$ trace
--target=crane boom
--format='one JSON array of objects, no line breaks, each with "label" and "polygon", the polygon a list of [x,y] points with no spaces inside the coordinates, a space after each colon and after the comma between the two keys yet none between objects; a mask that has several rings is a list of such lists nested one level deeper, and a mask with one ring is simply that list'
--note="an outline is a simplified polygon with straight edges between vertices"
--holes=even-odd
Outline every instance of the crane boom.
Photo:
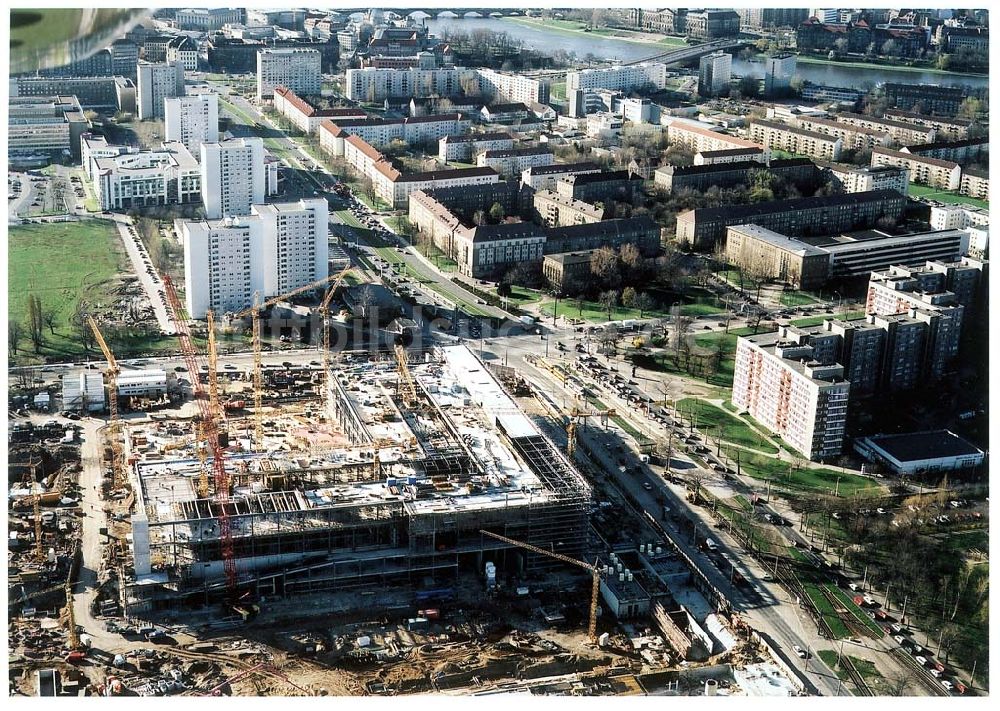
[{"label": "crane boom", "polygon": [[259,304],[254,305],[234,314],[232,318],[242,318],[251,314],[256,310],[263,310],[272,306],[285,299],[316,289],[323,286],[332,280],[336,279],[338,275],[330,275],[314,282],[277,296],[271,298]]},{"label": "crane boom", "polygon": [[[214,314],[209,309],[206,313],[207,325],[207,355],[208,367],[207,378],[209,387],[210,403],[217,422],[223,418],[223,411],[219,402],[217,367],[218,363],[216,344]],[[193,373],[192,378],[198,377],[197,373]]]},{"label": "crane boom", "polygon": [[112,460],[111,464],[115,489],[119,488],[126,483],[125,460],[123,446],[121,440],[121,422],[119,417],[117,379],[120,369],[114,356],[95,320],[88,314],[87,322],[108,364],[107,374],[108,384],[108,400],[109,418],[108,433],[112,454]]},{"label": "crane boom", "polygon": [[219,534],[228,594],[231,599],[236,599],[238,582],[229,510],[229,477],[225,467],[225,452],[219,443],[217,423],[213,415],[212,408],[199,377],[198,355],[191,336],[189,326],[171,278],[165,274],[162,278],[171,316],[187,368],[192,375],[195,399],[201,417],[202,431],[212,456],[212,466],[219,525]]},{"label": "crane boom", "polygon": [[335,292],[346,276],[353,269],[349,266],[339,273],[327,292],[319,306],[318,312],[322,322],[322,331],[323,335],[322,346],[322,356],[323,376],[322,383],[323,391],[322,395],[324,403],[329,410],[330,400],[330,342],[329,305]]},{"label": "crane boom", "polygon": [[592,576],[592,585],[588,632],[591,641],[596,641],[596,623],[600,586],[601,569],[594,565],[520,541],[485,530],[480,530],[480,533],[505,543],[582,568],[590,572]]}]

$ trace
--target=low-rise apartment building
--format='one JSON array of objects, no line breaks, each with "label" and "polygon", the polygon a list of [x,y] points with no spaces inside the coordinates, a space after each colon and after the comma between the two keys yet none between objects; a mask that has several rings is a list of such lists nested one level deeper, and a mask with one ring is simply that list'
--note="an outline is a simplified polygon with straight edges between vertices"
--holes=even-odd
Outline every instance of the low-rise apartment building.
[{"label": "low-rise apartment building", "polygon": [[930,158],[955,162],[961,164],[980,159],[988,153],[989,147],[989,139],[985,138],[966,139],[957,141],[946,141],[906,146],[900,149],[903,152]]},{"label": "low-rise apartment building", "polygon": [[989,172],[976,169],[965,169],[962,174],[960,184],[960,193],[964,195],[986,201],[989,201]]},{"label": "low-rise apartment building", "polygon": [[699,153],[742,149],[755,153],[759,150],[763,155],[765,162],[769,157],[768,153],[760,143],[717,132],[679,119],[674,119],[667,126],[667,137],[670,144],[679,144],[687,146],[693,153]]},{"label": "low-rise apartment building", "polygon": [[776,149],[795,154],[804,155],[819,160],[838,160],[843,146],[842,138],[770,121],[756,120],[749,125],[748,132],[750,139],[760,144],[770,151]]},{"label": "low-rise apartment building", "polygon": [[552,165],[554,161],[554,155],[546,148],[529,147],[528,148],[489,149],[477,154],[477,166],[491,168],[504,176],[518,175],[530,167]]},{"label": "low-rise apartment building", "polygon": [[450,135],[440,138],[438,155],[439,159],[446,162],[450,161],[469,162],[482,152],[488,150],[492,151],[513,149],[515,142],[513,136],[506,132],[488,132],[472,134]]},{"label": "low-rise apartment building", "polygon": [[895,109],[889,109],[884,112],[885,119],[902,121],[912,124],[929,127],[935,129],[936,139],[952,141],[968,138],[969,130],[972,124],[970,120],[928,115]]},{"label": "low-rise apartment building", "polygon": [[934,230],[965,229],[972,227],[989,226],[989,211],[985,209],[966,205],[954,204],[932,204],[930,208],[930,216],[929,223]]},{"label": "low-rise apartment building", "polygon": [[551,227],[596,223],[604,219],[608,210],[604,207],[562,196],[555,192],[547,190],[535,191],[533,198],[534,217],[541,223]]},{"label": "low-rise apartment building", "polygon": [[274,88],[273,105],[276,111],[302,132],[310,135],[316,132],[323,123],[327,121],[337,122],[339,120],[362,120],[368,118],[367,113],[359,108],[349,107],[320,109],[314,106],[291,90],[283,86],[278,86]]},{"label": "low-rise apartment building", "polygon": [[91,161],[96,197],[102,210],[126,210],[130,208],[172,204],[194,203],[201,201],[201,167],[184,145],[178,142],[164,142],[159,150],[124,153],[110,157],[96,158]]},{"label": "low-rise apartment building", "polygon": [[677,215],[676,239],[701,250],[710,250],[723,238],[728,227],[741,224],[755,224],[785,235],[796,236],[825,235],[873,227],[881,218],[900,219],[907,201],[904,195],[892,190],[880,190],[863,193],[791,199],[747,205],[694,209]]},{"label": "low-rise apartment building", "polygon": [[931,125],[905,121],[888,117],[882,118],[849,112],[839,112],[834,119],[839,123],[868,129],[880,133],[887,134],[893,142],[902,145],[933,142],[937,136],[937,128]]},{"label": "low-rise apartment building", "polygon": [[391,119],[373,118],[340,120],[336,123],[328,121],[322,123],[319,130],[320,148],[333,156],[344,156],[346,151],[345,140],[348,136],[357,136],[368,144],[377,148],[387,146],[395,139],[410,144],[438,141],[445,136],[464,134],[472,123],[457,112],[440,115]]},{"label": "low-rise apartment building", "polygon": [[754,147],[717,150],[698,151],[695,155],[693,163],[695,166],[724,164],[729,163],[739,163],[747,161],[753,161],[763,164],[768,163],[768,153],[760,146]]},{"label": "low-rise apartment building", "polygon": [[714,185],[721,188],[747,184],[754,171],[766,171],[783,178],[796,185],[803,186],[816,182],[817,170],[814,162],[804,158],[773,160],[766,166],[756,161],[745,161],[680,167],[676,166],[663,166],[654,172],[654,184],[671,194],[685,189],[704,190]]},{"label": "low-rise apartment building", "polygon": [[961,167],[955,162],[936,159],[894,150],[882,147],[878,147],[872,150],[871,165],[876,167],[881,166],[892,166],[906,168],[910,171],[910,181],[938,188],[957,191],[961,185]]},{"label": "low-rise apartment building", "polygon": [[817,165],[827,173],[835,185],[847,193],[856,193],[877,190],[894,190],[904,195],[909,195],[909,168],[899,166],[864,166],[860,167],[847,164],[829,163],[821,163]]},{"label": "low-rise apartment building", "polygon": [[666,85],[666,64],[653,62],[600,68],[586,69],[568,73],[566,77],[566,90],[585,90],[606,89],[626,92],[652,85],[656,89],[663,89]]},{"label": "low-rise apartment building", "polygon": [[927,84],[915,84],[891,82],[886,82],[883,86],[883,92],[891,108],[912,111],[917,107],[919,113],[930,116],[941,115],[952,117],[956,115],[967,95],[965,88],[957,86],[943,86]]},{"label": "low-rise apartment building", "polygon": [[555,190],[557,182],[566,177],[577,175],[600,173],[601,169],[597,164],[590,162],[581,162],[577,163],[557,163],[547,166],[537,166],[529,168],[522,172],[521,179],[523,185],[535,191],[544,190]]},{"label": "low-rise apartment building", "polygon": [[843,148],[850,149],[856,149],[871,148],[878,145],[888,145],[891,141],[889,134],[882,131],[856,125],[848,124],[837,119],[833,120],[820,117],[803,117],[796,119],[797,126],[803,130],[841,139]]}]

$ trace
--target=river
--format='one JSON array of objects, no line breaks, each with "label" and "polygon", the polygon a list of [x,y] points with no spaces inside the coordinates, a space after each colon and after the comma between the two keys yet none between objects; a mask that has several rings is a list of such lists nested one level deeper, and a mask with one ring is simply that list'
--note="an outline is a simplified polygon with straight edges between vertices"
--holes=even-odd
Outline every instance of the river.
[{"label": "river", "polygon": [[[427,22],[432,34],[444,29],[468,32],[478,29],[503,31],[523,41],[528,48],[549,53],[559,50],[575,53],[579,59],[589,53],[600,59],[630,61],[652,55],[669,45],[625,41],[591,34],[574,33],[525,24],[508,19],[484,19],[434,19]],[[817,84],[846,87],[861,87],[867,82],[876,83],[888,81],[911,84],[920,83],[951,85],[963,84],[972,88],[988,87],[989,78],[985,76],[894,69],[882,66],[862,67],[798,62],[796,73],[804,79]],[[763,76],[763,68],[760,63],[734,59],[733,74],[740,76],[747,74]]]}]

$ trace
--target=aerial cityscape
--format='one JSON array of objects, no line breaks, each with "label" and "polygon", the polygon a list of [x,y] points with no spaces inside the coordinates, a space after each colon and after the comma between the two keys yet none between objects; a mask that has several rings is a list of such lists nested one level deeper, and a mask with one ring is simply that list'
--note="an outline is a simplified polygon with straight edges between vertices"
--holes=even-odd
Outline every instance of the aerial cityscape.
[{"label": "aerial cityscape", "polygon": [[989,181],[987,9],[607,8],[436,7],[10,9],[8,152],[8,696],[196,697],[451,696],[987,697],[989,693],[988,282]]}]

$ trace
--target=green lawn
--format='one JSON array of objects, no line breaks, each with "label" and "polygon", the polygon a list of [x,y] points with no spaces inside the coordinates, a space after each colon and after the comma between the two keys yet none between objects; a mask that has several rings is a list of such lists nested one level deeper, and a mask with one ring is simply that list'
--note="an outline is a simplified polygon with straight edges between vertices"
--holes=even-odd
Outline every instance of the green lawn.
[{"label": "green lawn", "polygon": [[[64,359],[81,355],[83,351],[78,339],[73,335],[69,322],[81,299],[93,304],[109,305],[111,301],[111,288],[118,282],[115,278],[125,263],[119,237],[113,223],[101,220],[85,220],[78,222],[10,225],[8,235],[8,317],[10,322],[19,322],[27,334],[27,296],[36,295],[40,298],[43,310],[55,310],[55,335],[51,334],[48,328],[44,329],[44,343],[38,355]],[[18,360],[38,360],[26,336],[21,342]]]},{"label": "green lawn", "polygon": [[535,303],[541,299],[543,295],[542,292],[515,285],[511,285],[511,295],[508,297],[510,301],[518,305],[523,305],[531,303]]},{"label": "green lawn", "polygon": [[949,204],[961,204],[979,207],[985,209],[989,209],[989,205],[988,201],[958,194],[954,192],[921,185],[911,184],[909,188],[909,194],[911,197],[929,199]]},{"label": "green lawn", "polygon": [[720,408],[712,404],[702,400],[691,398],[685,398],[677,402],[677,410],[693,422],[696,418],[698,428],[717,436],[721,433],[721,438],[725,441],[750,447],[771,453],[778,453],[778,448],[765,439],[757,432],[744,422],[730,415]]},{"label": "green lawn", "polygon": [[851,636],[850,631],[837,614],[832,604],[823,593],[821,588],[817,584],[810,582],[803,582],[803,586],[807,594],[822,617],[826,622],[835,638],[839,639]]},{"label": "green lawn", "polygon": [[842,497],[847,498],[863,491],[865,495],[878,495],[885,492],[885,488],[867,478],[826,468],[811,468],[800,466],[797,470],[795,464],[772,457],[752,453],[733,447],[723,445],[722,449],[733,462],[739,459],[741,473],[758,479],[771,480],[773,488],[785,490],[792,494],[807,495],[831,495],[836,491]]},{"label": "green lawn", "polygon": [[819,316],[806,317],[798,319],[795,319],[790,322],[792,325],[805,327],[818,325],[822,324],[825,320],[837,318],[843,320],[859,319],[865,316],[865,310],[849,311],[844,314],[826,314]]},{"label": "green lawn", "polygon": [[654,42],[634,38],[634,33],[627,30],[622,30],[607,28],[596,28],[586,31],[588,24],[578,21],[549,18],[545,19],[535,18],[507,17],[505,21],[528,25],[543,26],[550,31],[575,35],[586,34],[591,34],[637,44],[648,44],[655,48],[656,44],[677,45],[686,45],[685,39],[677,37],[664,37]]},{"label": "green lawn", "polygon": [[806,305],[816,304],[819,300],[807,292],[795,290],[790,291],[783,291],[779,299],[779,303],[783,306],[787,306],[796,307]]},{"label": "green lawn", "polygon": [[550,98],[554,101],[562,101],[566,99],[566,81],[561,81],[559,82],[552,82],[550,85]]},{"label": "green lawn", "polygon": [[[558,314],[567,318],[581,318],[588,321],[605,322],[609,320],[607,310],[597,301],[583,300],[580,306],[575,299],[559,299],[558,304]],[[650,318],[663,318],[669,316],[668,312],[655,310],[642,312],[641,317],[638,309],[631,309],[620,306],[611,310],[611,320]],[[556,302],[552,300],[544,303],[540,306],[541,313],[547,316],[553,316]]]}]

